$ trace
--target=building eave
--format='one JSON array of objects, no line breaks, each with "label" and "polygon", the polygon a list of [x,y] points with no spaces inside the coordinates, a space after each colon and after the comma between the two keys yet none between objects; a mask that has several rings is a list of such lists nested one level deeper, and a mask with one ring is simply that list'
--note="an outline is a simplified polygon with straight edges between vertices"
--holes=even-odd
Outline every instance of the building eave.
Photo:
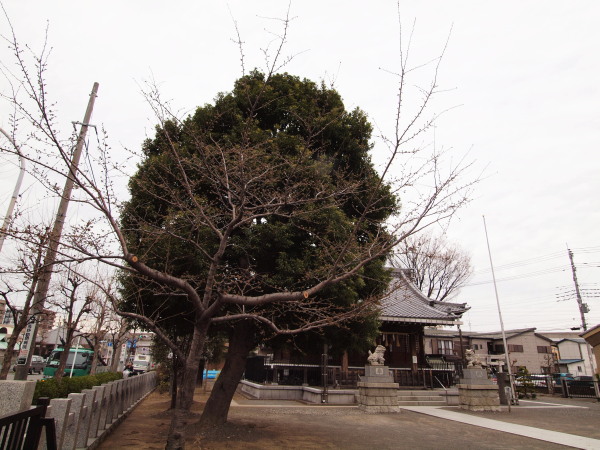
[{"label": "building eave", "polygon": [[380,320],[384,322],[393,322],[416,323],[426,325],[432,324],[437,325],[462,325],[461,320],[442,319],[406,317],[384,316],[380,316]]}]

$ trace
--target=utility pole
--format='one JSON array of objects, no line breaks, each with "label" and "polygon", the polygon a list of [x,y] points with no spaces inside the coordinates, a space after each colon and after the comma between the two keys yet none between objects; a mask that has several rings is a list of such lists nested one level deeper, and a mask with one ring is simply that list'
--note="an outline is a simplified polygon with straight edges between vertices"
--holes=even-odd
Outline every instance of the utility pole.
[{"label": "utility pole", "polygon": [[581,319],[581,324],[583,331],[587,331],[587,326],[585,317],[585,313],[588,312],[587,305],[583,303],[580,291],[576,273],[576,268],[574,264],[573,253],[569,248],[567,248],[572,270],[573,279],[575,287],[576,297],[580,313]]},{"label": "utility pole", "polygon": [[29,323],[21,347],[20,356],[27,356],[25,365],[16,365],[15,380],[26,380],[32,356],[31,347],[35,348],[38,326],[38,317],[43,311],[49,287],[57,252],[61,237],[71,195],[77,175],[79,163],[94,105],[99,85],[96,81],[92,89],[72,159],[69,166],[69,173],[67,177],[57,212],[53,228],[50,235],[49,244],[43,263],[43,268],[35,290],[34,299],[30,315],[32,319]]},{"label": "utility pole", "polygon": [[20,164],[20,172],[13,192],[5,218],[0,232],[0,252],[2,248],[5,238],[5,234],[11,221],[11,217],[19,194],[20,189],[24,176],[26,168],[25,160],[21,154],[19,148],[15,142],[9,134],[0,127],[0,132],[9,140],[17,152],[19,158]]},{"label": "utility pole", "polygon": [[[575,286],[576,298],[578,305],[580,313],[581,319],[581,327],[583,332],[587,331],[587,325],[585,317],[585,313],[589,312],[588,305],[583,303],[577,277],[575,264],[574,263],[573,252],[567,247],[568,253],[571,265],[574,284]],[[588,355],[589,362],[592,374],[593,374],[595,370],[594,365],[594,359],[592,350],[590,345],[586,340],[586,347]]]}]

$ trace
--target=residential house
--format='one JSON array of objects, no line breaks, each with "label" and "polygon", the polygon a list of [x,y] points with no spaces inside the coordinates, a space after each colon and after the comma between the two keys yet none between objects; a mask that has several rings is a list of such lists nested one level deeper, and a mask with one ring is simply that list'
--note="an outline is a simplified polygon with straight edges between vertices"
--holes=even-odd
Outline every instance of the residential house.
[{"label": "residential house", "polygon": [[[506,371],[503,339],[501,332],[479,332],[432,329],[425,329],[425,347],[429,359],[441,357],[445,360],[463,359],[464,349],[471,348],[483,363],[495,371]],[[536,328],[505,330],[512,373],[516,372],[520,368],[525,368],[531,373],[551,373],[555,371],[555,358],[552,347],[553,341],[539,333],[535,332]]]},{"label": "residential house", "polygon": [[447,330],[438,328],[426,327],[424,330],[424,348],[427,361],[431,364],[438,362],[455,362],[463,364],[465,357],[465,350],[471,348],[469,336],[458,329]]},{"label": "residential house", "polygon": [[[536,328],[505,330],[506,341],[508,348],[508,354],[512,372],[516,373],[521,368],[526,369],[531,373],[554,373],[555,361],[552,348],[552,340],[536,332]],[[472,344],[477,354],[483,354],[487,352],[487,363],[498,368],[505,365],[505,354],[502,333],[497,331],[492,333],[475,333],[470,335]]]},{"label": "residential house", "polygon": [[592,375],[595,371],[596,365],[591,350],[583,337],[581,337],[579,332],[573,331],[567,332],[551,332],[543,333],[543,335],[553,340],[553,346],[555,347],[557,355],[557,372],[571,373],[575,375]]},{"label": "residential house", "polygon": [[591,346],[595,361],[595,374],[600,376],[600,324],[599,324],[583,332],[580,336],[584,338],[589,345]]}]

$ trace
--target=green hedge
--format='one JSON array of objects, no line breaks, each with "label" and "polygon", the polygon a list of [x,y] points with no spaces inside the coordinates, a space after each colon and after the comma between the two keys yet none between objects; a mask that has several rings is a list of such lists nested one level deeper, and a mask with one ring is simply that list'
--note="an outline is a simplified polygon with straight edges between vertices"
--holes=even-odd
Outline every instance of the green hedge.
[{"label": "green hedge", "polygon": [[53,378],[39,380],[36,384],[32,404],[37,405],[37,399],[41,397],[58,398],[66,398],[69,393],[79,393],[84,389],[89,389],[95,386],[110,382],[122,378],[122,373],[118,372],[105,372],[94,375],[80,376],[70,378],[64,376],[60,381]]}]

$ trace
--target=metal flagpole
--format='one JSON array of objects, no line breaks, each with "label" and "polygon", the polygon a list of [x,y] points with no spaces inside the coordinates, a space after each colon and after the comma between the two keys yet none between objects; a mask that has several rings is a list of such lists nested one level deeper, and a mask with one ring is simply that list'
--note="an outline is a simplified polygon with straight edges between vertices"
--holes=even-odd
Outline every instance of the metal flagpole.
[{"label": "metal flagpole", "polygon": [[511,399],[509,399],[509,413],[510,411],[510,404],[514,399],[516,403],[515,389],[511,371],[511,368],[507,343],[503,320],[499,299],[495,275],[491,252],[488,235],[486,223],[485,216],[482,216],[486,238],[486,240],[491,269],[497,306],[500,323],[504,349],[505,360],[509,377],[510,386],[511,390]]},{"label": "metal flagpole", "polygon": [[[81,334],[78,338],[77,344],[75,350],[72,364],[71,369],[70,378],[74,377],[73,376],[73,372],[74,370],[77,357],[79,348],[80,348],[80,344]],[[69,349],[65,349],[66,352],[67,350],[70,354],[70,347]]]}]

